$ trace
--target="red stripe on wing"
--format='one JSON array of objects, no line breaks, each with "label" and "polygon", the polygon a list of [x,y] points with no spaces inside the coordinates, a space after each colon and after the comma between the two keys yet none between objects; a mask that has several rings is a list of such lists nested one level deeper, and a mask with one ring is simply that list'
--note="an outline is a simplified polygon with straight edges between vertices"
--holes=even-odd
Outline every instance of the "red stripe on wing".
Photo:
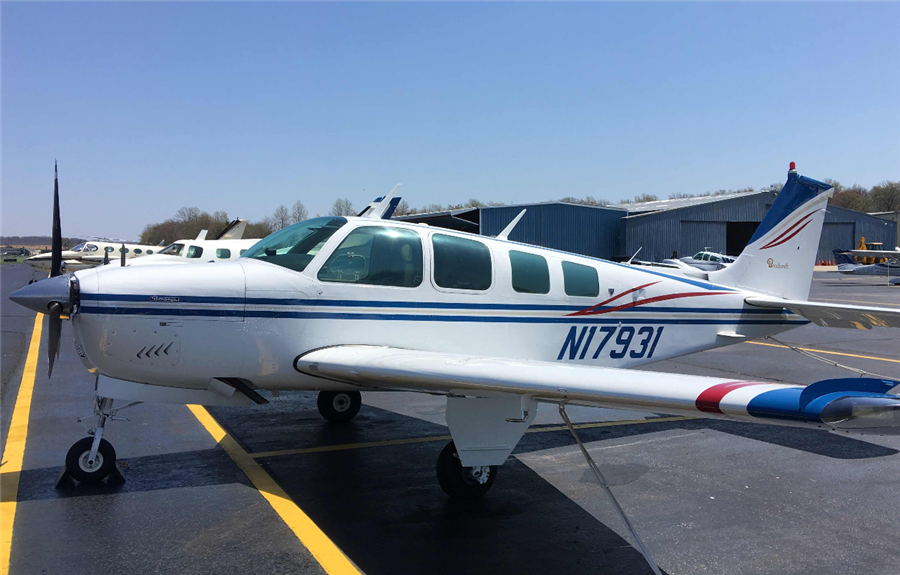
[{"label": "red stripe on wing", "polygon": [[715,385],[703,391],[696,400],[695,405],[699,411],[710,413],[723,413],[720,408],[720,401],[730,392],[743,387],[758,385],[765,385],[761,382],[730,382]]}]

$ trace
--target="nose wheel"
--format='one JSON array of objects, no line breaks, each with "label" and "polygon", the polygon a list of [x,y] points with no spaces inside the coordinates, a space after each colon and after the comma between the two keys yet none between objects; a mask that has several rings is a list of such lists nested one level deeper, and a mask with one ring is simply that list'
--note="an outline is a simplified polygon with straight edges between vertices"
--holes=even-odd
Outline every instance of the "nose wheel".
[{"label": "nose wheel", "polygon": [[439,485],[448,496],[455,499],[477,499],[488,492],[496,479],[498,466],[464,467],[459,458],[454,442],[450,441],[442,450],[437,461],[437,474]]},{"label": "nose wheel", "polygon": [[336,422],[343,422],[348,421],[355,417],[359,411],[361,406],[361,396],[360,392],[350,392],[342,391],[338,392],[328,391],[320,391],[318,396],[317,403],[318,409],[320,413],[326,420]]},{"label": "nose wheel", "polygon": [[83,483],[93,483],[101,481],[110,475],[114,468],[116,460],[116,453],[112,445],[106,440],[101,438],[95,453],[92,456],[92,449],[95,437],[85,437],[74,444],[68,452],[65,460],[66,470],[73,479]]}]

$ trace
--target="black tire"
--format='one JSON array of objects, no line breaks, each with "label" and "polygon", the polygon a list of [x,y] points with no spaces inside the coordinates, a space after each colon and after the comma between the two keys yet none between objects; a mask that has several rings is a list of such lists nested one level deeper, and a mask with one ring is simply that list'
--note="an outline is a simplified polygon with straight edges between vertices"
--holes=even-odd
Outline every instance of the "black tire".
[{"label": "black tire", "polygon": [[112,445],[105,439],[100,440],[97,457],[93,466],[88,465],[87,461],[93,442],[93,437],[85,437],[74,444],[68,452],[65,460],[67,473],[77,481],[85,483],[92,483],[100,481],[110,475],[116,463],[116,453]]},{"label": "black tire", "polygon": [[498,471],[498,466],[486,466],[488,478],[482,483],[473,475],[473,469],[480,473],[484,473],[485,468],[463,468],[454,443],[451,441],[444,447],[439,456],[436,466],[438,481],[443,491],[452,498],[469,500],[479,498],[488,492],[495,481]]},{"label": "black tire", "polygon": [[334,422],[345,422],[354,418],[360,410],[361,404],[361,396],[360,392],[349,392],[343,391],[339,392],[325,391],[320,391],[318,395],[317,404],[319,412],[326,420]]}]

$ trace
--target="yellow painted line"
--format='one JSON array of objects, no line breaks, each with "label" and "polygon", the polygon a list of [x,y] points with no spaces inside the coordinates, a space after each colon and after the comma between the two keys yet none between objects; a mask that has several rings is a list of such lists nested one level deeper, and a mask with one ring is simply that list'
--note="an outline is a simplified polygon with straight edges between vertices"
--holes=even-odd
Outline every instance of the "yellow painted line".
[{"label": "yellow painted line", "polygon": [[[900,363],[900,360],[888,358],[862,355],[824,350],[809,348],[804,348],[798,347],[800,350],[809,352],[858,358],[886,362]],[[787,349],[791,349],[786,346],[777,344],[751,341],[752,342],[744,342],[750,344]]]},{"label": "yellow painted line", "polygon": [[[403,445],[441,441],[448,441],[453,438],[449,435],[421,437],[401,439],[315,447],[251,453],[247,455],[254,459],[313,453],[328,452],[387,446]],[[619,426],[690,420],[696,418],[676,416],[645,419],[574,424],[575,429],[582,429]],[[527,429],[526,433],[539,433],[563,431],[568,431],[568,426],[556,426],[539,427]]]},{"label": "yellow painted line", "polygon": [[255,460],[221,427],[204,407],[197,405],[187,406],[208,432],[237,464],[272,507],[324,569],[328,573],[333,575],[362,574],[343,553]]},{"label": "yellow painted line", "polygon": [[822,298],[809,298],[810,300],[821,301],[835,302],[844,303],[856,303],[876,305],[880,305],[900,307],[900,303],[897,304],[893,303],[879,302],[875,302],[855,300],[842,300]]},{"label": "yellow painted line", "polygon": [[37,314],[21,380],[11,420],[0,468],[0,574],[6,575],[9,570],[12,536],[17,503],[17,494],[23,463],[36,372],[40,349],[40,341],[44,314]]}]

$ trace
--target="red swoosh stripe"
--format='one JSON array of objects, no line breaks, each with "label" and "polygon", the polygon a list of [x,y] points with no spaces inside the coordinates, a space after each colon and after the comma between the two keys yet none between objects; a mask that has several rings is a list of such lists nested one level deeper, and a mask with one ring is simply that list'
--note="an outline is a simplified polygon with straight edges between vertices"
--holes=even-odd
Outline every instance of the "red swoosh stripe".
[{"label": "red swoosh stripe", "polygon": [[610,298],[593,306],[567,315],[569,316],[573,316],[589,314],[593,310],[599,307],[601,307],[613,301],[638,290],[660,283],[660,281],[656,281],[636,287],[621,293],[618,295]]},{"label": "red swoosh stripe", "polygon": [[785,243],[802,231],[802,229],[806,227],[811,221],[807,221],[806,223],[793,233],[789,236],[777,243],[770,244],[759,249],[767,249],[772,247],[776,247]]},{"label": "red swoosh stripe", "polygon": [[731,292],[687,292],[689,293],[670,294],[644,299],[610,308],[601,310],[591,311],[586,310],[568,315],[598,315],[622,310],[652,303],[674,299],[678,299],[690,297],[713,295],[726,295]]},{"label": "red swoosh stripe", "polygon": [[819,210],[815,210],[807,214],[794,223],[777,237],[772,240],[761,249],[764,249],[768,247],[771,247],[782,238],[793,230],[797,226],[805,221]]},{"label": "red swoosh stripe", "polygon": [[696,400],[695,405],[698,410],[703,412],[724,414],[720,408],[720,401],[730,392],[743,387],[758,385],[766,385],[761,382],[730,382],[715,385],[703,391]]}]

